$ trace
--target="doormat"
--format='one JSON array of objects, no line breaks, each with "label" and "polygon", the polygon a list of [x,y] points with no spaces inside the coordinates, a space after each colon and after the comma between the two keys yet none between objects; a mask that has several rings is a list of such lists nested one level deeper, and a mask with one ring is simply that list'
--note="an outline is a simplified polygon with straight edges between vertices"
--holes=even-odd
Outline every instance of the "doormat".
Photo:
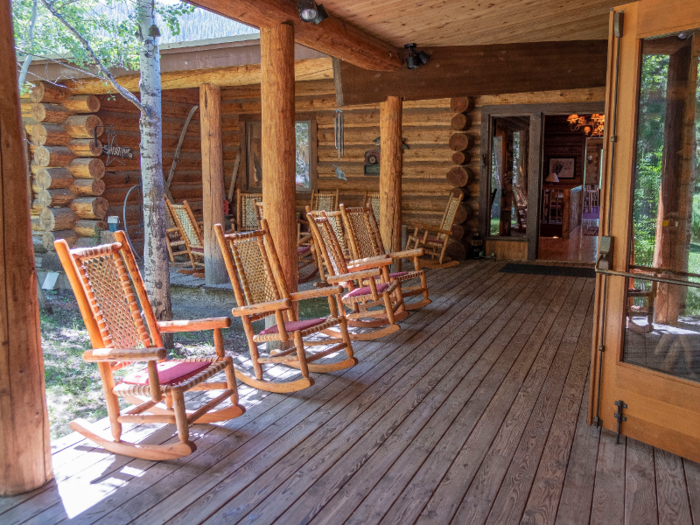
[{"label": "doormat", "polygon": [[500,273],[515,273],[535,275],[557,276],[574,277],[595,278],[595,270],[591,268],[571,267],[530,264],[525,264],[509,263],[499,270]]}]

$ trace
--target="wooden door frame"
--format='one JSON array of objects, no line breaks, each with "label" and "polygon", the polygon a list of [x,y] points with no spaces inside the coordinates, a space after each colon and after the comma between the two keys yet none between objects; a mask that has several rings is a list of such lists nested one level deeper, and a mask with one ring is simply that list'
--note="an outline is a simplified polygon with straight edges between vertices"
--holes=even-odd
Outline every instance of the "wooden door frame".
[{"label": "wooden door frame", "polygon": [[[485,241],[528,242],[527,259],[533,261],[537,259],[539,240],[539,210],[542,181],[544,117],[550,115],[581,113],[603,113],[605,109],[605,102],[595,102],[493,105],[481,107],[481,168],[479,186],[480,195],[478,208],[484,212],[479,214],[479,233]],[[527,233],[525,238],[493,236],[489,235],[491,165],[493,122],[494,118],[508,116],[530,117],[528,149],[528,210]]]}]

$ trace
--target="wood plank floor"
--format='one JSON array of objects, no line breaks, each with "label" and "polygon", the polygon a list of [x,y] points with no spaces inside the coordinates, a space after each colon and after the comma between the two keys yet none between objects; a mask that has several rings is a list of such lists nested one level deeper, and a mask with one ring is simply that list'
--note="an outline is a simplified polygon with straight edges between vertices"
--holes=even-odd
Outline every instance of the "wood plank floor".
[{"label": "wood plank floor", "polygon": [[[615,524],[700,523],[700,465],[629,439],[616,446],[614,435],[586,425],[594,279],[498,273],[504,262],[484,261],[429,273],[433,303],[403,321],[402,330],[380,341],[355,343],[358,366],[336,373],[316,376],[316,386],[293,395],[266,394],[240,386],[246,415],[219,426],[194,426],[197,453],[179,460],[157,463],[109,455],[73,434],[53,444],[56,480],[29,495],[0,499],[0,521],[3,525],[72,523],[147,524],[175,523],[386,524]],[[161,443],[175,439],[173,427],[137,426],[130,428],[124,439]],[[280,376],[297,373],[279,368]]]}]

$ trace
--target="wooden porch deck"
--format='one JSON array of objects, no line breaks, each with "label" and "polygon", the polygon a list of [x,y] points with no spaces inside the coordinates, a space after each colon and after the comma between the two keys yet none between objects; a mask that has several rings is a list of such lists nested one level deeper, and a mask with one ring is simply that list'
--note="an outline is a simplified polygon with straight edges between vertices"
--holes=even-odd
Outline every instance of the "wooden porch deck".
[{"label": "wooden porch deck", "polygon": [[[585,425],[593,308],[594,279],[498,273],[503,262],[478,262],[428,274],[434,303],[410,315],[399,332],[380,341],[354,344],[360,364],[339,373],[317,376],[316,386],[294,395],[267,395],[242,387],[242,402],[249,412],[222,426],[195,426],[197,453],[177,461],[156,463],[105,454],[74,434],[54,444],[55,481],[29,495],[0,499],[0,524],[31,523],[46,525],[60,522],[125,524],[192,523],[357,523],[424,524],[599,523],[603,524],[700,523],[700,465],[628,439],[616,446],[614,435]],[[128,434],[154,443],[172,439],[173,428],[135,427]]]}]

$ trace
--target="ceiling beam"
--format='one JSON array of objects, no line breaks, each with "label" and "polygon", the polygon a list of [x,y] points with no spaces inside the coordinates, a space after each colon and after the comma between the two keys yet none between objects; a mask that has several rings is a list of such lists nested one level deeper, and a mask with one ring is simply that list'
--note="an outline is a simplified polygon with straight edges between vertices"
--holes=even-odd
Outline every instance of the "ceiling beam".
[{"label": "ceiling beam", "polygon": [[401,50],[332,15],[318,25],[303,22],[299,17],[296,0],[187,0],[192,4],[223,16],[258,28],[275,26],[284,23],[291,23],[294,27],[295,41],[301,44],[364,69],[375,71],[392,71],[400,68],[403,63]]},{"label": "ceiling beam", "polygon": [[335,81],[339,105],[356,105],[382,102],[389,96],[400,96],[407,100],[431,99],[470,95],[474,96],[600,87],[606,84],[607,41],[588,41],[545,42],[476,46],[463,46],[424,48],[432,56],[427,65],[414,70],[404,68],[391,72],[366,71],[345,62],[336,63]]}]

